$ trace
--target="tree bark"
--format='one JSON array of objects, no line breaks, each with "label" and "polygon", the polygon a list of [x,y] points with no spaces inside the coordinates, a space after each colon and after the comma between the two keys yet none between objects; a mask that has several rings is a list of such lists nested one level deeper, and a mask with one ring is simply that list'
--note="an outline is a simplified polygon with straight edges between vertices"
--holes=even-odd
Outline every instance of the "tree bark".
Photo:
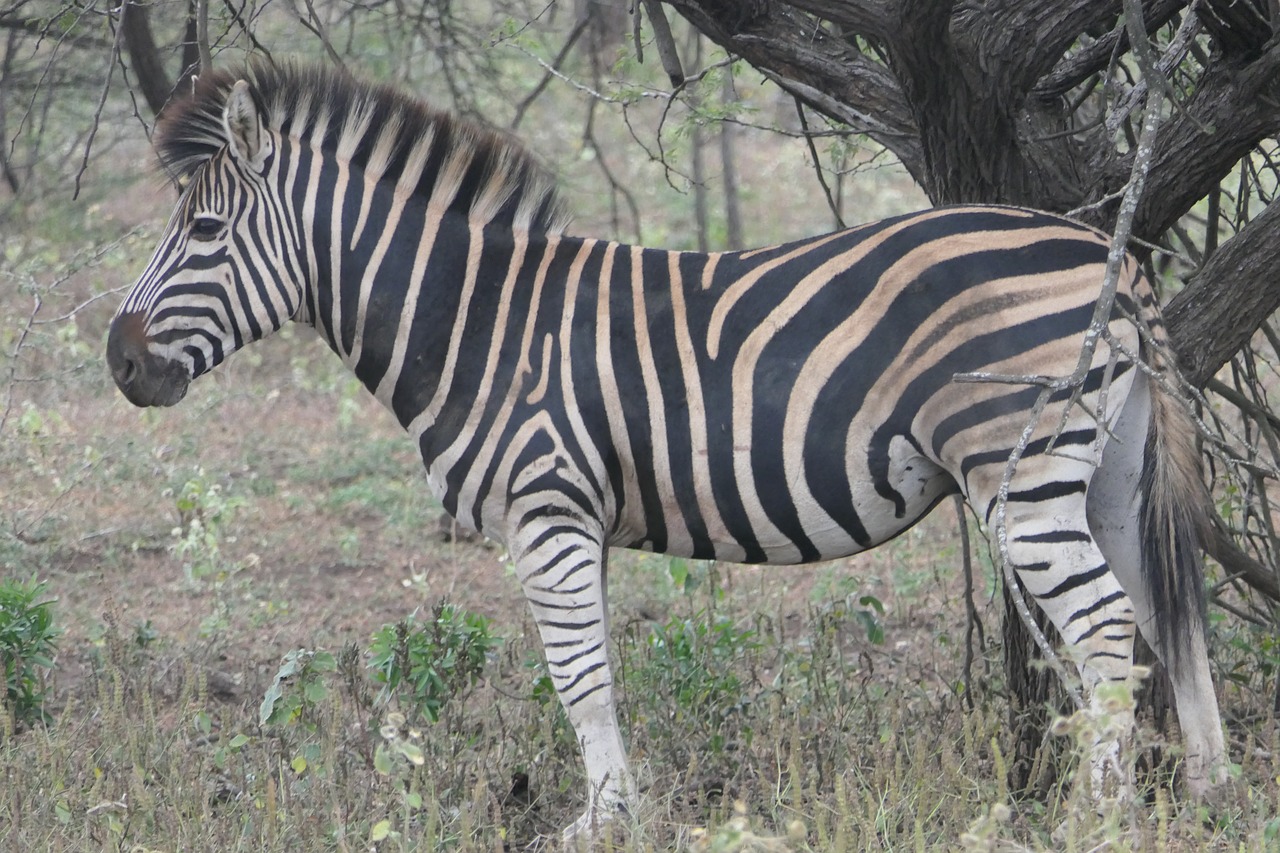
[{"label": "tree bark", "polygon": [[[1073,86],[1106,68],[1115,51],[1128,43],[1117,23],[1120,3],[1098,0],[1045,3],[1040,0],[1001,0],[980,8],[937,0],[804,0],[737,4],[714,0],[664,0],[711,39],[757,67],[812,108],[867,135],[891,150],[935,204],[984,202],[1018,204],[1059,212],[1079,210],[1080,220],[1110,231],[1117,203],[1103,201],[1121,190],[1129,178],[1131,154],[1116,149],[1110,134],[1075,115],[1063,95]],[[1133,231],[1140,240],[1153,241],[1224,178],[1252,146],[1280,131],[1280,45],[1259,22],[1261,1],[1197,0],[1215,49],[1188,102],[1165,123]],[[1143,6],[1149,31],[1188,11],[1191,0],[1149,0]],[[1094,46],[1066,53],[1082,34],[1100,35]]]}]

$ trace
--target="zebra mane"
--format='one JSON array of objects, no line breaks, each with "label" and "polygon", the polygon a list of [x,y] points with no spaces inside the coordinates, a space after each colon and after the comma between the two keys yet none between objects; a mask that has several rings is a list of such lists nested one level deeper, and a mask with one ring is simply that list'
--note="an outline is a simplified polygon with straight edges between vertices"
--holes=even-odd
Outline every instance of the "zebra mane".
[{"label": "zebra mane", "polygon": [[255,62],[238,69],[220,70],[199,77],[190,95],[165,107],[153,141],[164,169],[175,181],[184,182],[228,143],[222,117],[225,100],[237,80],[246,80],[268,128],[335,154],[375,179],[405,185],[413,193],[480,222],[538,233],[560,232],[566,219],[550,178],[523,146],[499,132],[432,107],[389,86],[362,82],[325,67]]}]

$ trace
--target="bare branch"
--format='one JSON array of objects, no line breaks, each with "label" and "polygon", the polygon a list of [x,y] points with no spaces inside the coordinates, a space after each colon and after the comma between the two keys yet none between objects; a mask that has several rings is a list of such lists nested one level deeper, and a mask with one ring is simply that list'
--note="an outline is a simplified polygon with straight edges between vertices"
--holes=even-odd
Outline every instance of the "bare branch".
[{"label": "bare branch", "polygon": [[514,132],[523,120],[525,113],[546,87],[558,71],[574,45],[585,31],[590,23],[590,18],[583,17],[577,23],[566,38],[560,50],[553,59],[543,76],[530,92],[517,104],[514,117],[509,125],[509,129]]},{"label": "bare branch", "polygon": [[796,109],[810,154],[812,158],[816,177],[823,191],[837,227],[843,230],[846,226],[835,199],[826,181],[823,171],[822,163],[813,141],[813,137],[809,134],[809,130],[803,102],[797,97],[795,101]]}]

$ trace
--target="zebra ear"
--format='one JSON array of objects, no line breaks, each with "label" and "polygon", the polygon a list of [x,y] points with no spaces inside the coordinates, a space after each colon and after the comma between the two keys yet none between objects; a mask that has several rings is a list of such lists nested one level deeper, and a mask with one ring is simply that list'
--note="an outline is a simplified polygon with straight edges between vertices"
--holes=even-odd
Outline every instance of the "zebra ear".
[{"label": "zebra ear", "polygon": [[239,80],[232,87],[224,107],[223,120],[232,157],[259,172],[272,150],[272,144],[262,116],[245,80]]}]

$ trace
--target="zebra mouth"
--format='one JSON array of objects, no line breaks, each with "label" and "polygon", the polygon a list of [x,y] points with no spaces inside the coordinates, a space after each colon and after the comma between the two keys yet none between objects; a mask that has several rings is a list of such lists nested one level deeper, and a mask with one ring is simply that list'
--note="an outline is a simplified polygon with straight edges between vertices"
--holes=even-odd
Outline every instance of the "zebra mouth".
[{"label": "zebra mouth", "polygon": [[144,326],[138,314],[123,314],[113,319],[108,337],[107,362],[116,385],[130,402],[139,407],[171,406],[183,399],[191,382],[186,365],[153,355],[147,348]]}]

